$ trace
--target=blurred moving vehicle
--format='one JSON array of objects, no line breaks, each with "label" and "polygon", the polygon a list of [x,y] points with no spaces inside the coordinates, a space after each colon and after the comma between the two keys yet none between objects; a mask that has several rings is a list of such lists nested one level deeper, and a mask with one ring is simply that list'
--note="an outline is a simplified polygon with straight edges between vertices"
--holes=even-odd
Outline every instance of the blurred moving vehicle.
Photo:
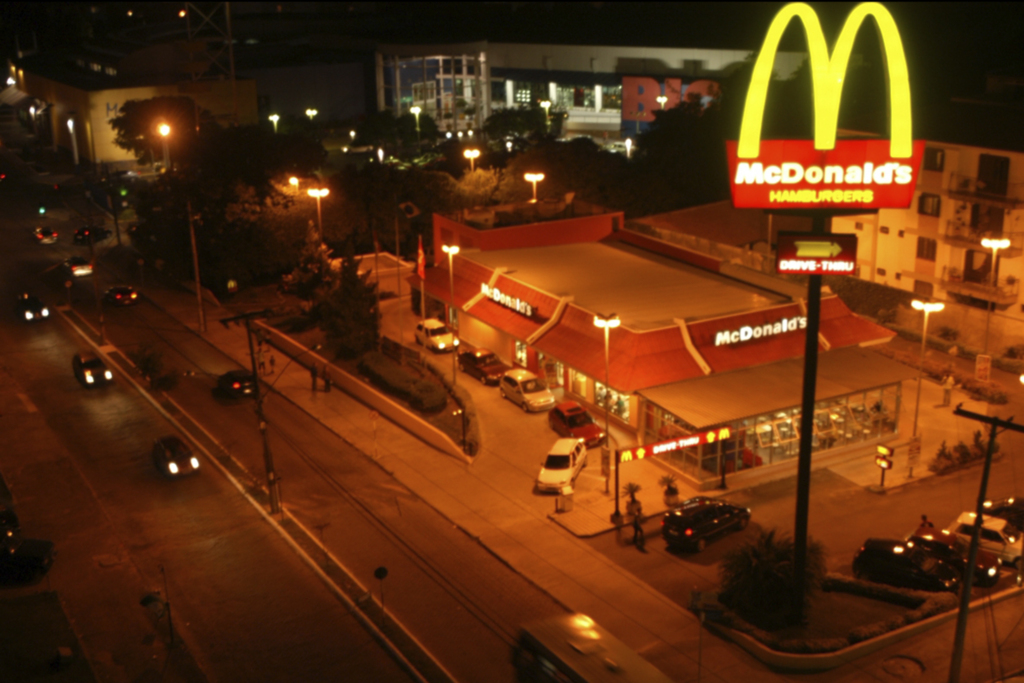
[{"label": "blurred moving vehicle", "polygon": [[64,262],[64,266],[69,273],[75,277],[82,277],[92,275],[93,271],[92,263],[88,259],[78,256],[68,258]]},{"label": "blurred moving vehicle", "polygon": [[256,379],[249,370],[239,369],[222,374],[218,378],[217,387],[220,391],[233,398],[238,398],[254,394]]},{"label": "blurred moving vehicle", "polygon": [[122,286],[110,287],[104,294],[104,301],[115,306],[129,306],[139,303],[139,298],[138,293],[130,286]]},{"label": "blurred moving vehicle", "polygon": [[37,240],[40,244],[55,244],[58,240],[58,233],[57,231],[47,227],[40,226],[35,228],[34,233]]},{"label": "blurred moving vehicle", "polygon": [[554,406],[555,398],[544,381],[532,373],[522,369],[514,369],[505,373],[499,383],[499,389],[501,396],[520,406],[526,412],[546,410]]},{"label": "blurred moving vehicle", "polygon": [[[929,526],[921,526],[907,538],[907,545],[923,548],[934,556],[956,568],[963,579],[967,566],[969,543],[961,537],[946,530],[938,530]],[[978,549],[972,583],[981,587],[991,587],[999,581],[999,558],[993,554],[980,548]]]},{"label": "blurred moving vehicle", "polygon": [[100,227],[84,227],[76,230],[73,237],[73,243],[77,245],[89,246],[91,236],[92,244],[98,243],[108,238],[113,234],[111,230]]},{"label": "blurred moving vehicle", "polygon": [[591,415],[578,403],[574,401],[565,401],[555,406],[548,414],[549,426],[562,437],[584,439],[587,448],[596,448],[606,442],[606,434],[594,421]]},{"label": "blurred moving vehicle", "polygon": [[493,352],[487,349],[477,349],[473,350],[464,350],[459,353],[458,362],[459,369],[463,372],[478,379],[482,384],[498,384],[503,374],[512,368],[500,360]]},{"label": "blurred moving vehicle", "polygon": [[681,506],[665,513],[662,522],[662,534],[669,549],[693,550],[699,553],[705,549],[708,541],[713,540],[729,531],[741,531],[747,527],[751,518],[751,509],[731,504],[725,501],[701,496],[685,500]]},{"label": "blurred moving vehicle", "polygon": [[154,443],[152,454],[153,463],[158,471],[165,476],[174,477],[190,474],[198,472],[200,465],[199,460],[194,454],[190,446],[177,436],[171,435],[157,439]]},{"label": "blurred moving vehicle", "polygon": [[[1022,552],[1022,533],[1011,522],[1002,518],[983,515],[979,538],[979,547],[996,555],[1004,564],[1016,567],[1020,561]],[[946,528],[969,543],[972,535],[977,513],[971,512],[964,512]]]},{"label": "blurred moving vehicle", "polygon": [[99,357],[88,353],[79,353],[74,356],[72,364],[75,375],[79,382],[88,388],[104,385],[113,381],[113,374]]},{"label": "blurred moving vehicle", "polygon": [[961,584],[960,572],[953,566],[937,558],[923,548],[912,546],[902,541],[872,538],[866,540],[854,557],[852,569],[856,578],[908,588],[930,591],[946,591],[957,592]]},{"label": "blurred moving vehicle", "polygon": [[434,319],[429,319],[417,323],[415,338],[418,343],[431,350],[436,352],[453,351],[459,344],[459,340],[455,338],[454,333],[441,321]]},{"label": "blurred moving vehicle", "polygon": [[38,321],[48,318],[50,314],[49,310],[41,301],[38,297],[27,293],[23,293],[18,296],[16,306],[19,316],[26,321]]},{"label": "blurred moving vehicle", "polygon": [[565,487],[573,484],[587,462],[587,450],[583,439],[563,438],[556,441],[549,450],[536,480],[536,487],[538,491],[547,492],[559,492]]}]

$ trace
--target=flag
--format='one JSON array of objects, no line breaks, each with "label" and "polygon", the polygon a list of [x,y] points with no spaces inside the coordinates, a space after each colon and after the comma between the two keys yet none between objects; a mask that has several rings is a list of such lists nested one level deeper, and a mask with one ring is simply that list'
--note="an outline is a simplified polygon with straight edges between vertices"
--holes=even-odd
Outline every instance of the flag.
[{"label": "flag", "polygon": [[417,274],[421,281],[425,280],[425,255],[422,242],[422,235],[420,235],[418,240],[417,263]]}]

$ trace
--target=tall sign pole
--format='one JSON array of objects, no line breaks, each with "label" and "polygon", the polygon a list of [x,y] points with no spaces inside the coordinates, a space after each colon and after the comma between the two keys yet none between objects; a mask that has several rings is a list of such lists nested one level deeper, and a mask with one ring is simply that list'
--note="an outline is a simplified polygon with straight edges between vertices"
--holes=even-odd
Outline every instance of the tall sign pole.
[{"label": "tall sign pole", "polygon": [[[781,234],[776,259],[777,272],[808,275],[807,318],[794,529],[794,589],[790,611],[795,623],[803,620],[807,578],[808,523],[822,274],[851,274],[856,268],[856,244],[830,235],[830,220],[834,215],[872,213],[881,208],[907,208],[911,203],[925,144],[912,138],[909,77],[900,35],[891,14],[882,4],[870,2],[857,5],[844,23],[831,55],[815,10],[802,2],[785,5],[772,21],[752,73],[738,140],[726,142],[733,205],[737,208],[763,208],[770,213],[798,214],[812,218],[812,234],[785,243]],[[888,74],[890,139],[837,139],[838,116],[844,80],[858,29],[869,16],[876,22]],[[793,19],[799,20],[806,32],[813,89],[815,121],[813,140],[761,140],[764,111],[776,53],[784,32]]]}]

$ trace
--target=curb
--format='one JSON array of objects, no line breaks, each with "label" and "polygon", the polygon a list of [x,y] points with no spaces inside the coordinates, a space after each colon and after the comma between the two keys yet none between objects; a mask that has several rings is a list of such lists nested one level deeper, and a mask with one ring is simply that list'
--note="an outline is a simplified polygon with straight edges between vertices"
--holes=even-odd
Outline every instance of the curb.
[{"label": "curb", "polygon": [[[854,644],[831,653],[815,654],[801,654],[781,652],[770,648],[751,636],[710,621],[706,622],[708,629],[717,635],[738,645],[759,661],[775,669],[806,672],[830,670],[849,663],[891,645],[932,629],[954,619],[959,611],[954,609],[905,626],[880,636]],[[1024,588],[1012,587],[996,595],[977,598],[970,603],[969,612],[1024,594]]]}]

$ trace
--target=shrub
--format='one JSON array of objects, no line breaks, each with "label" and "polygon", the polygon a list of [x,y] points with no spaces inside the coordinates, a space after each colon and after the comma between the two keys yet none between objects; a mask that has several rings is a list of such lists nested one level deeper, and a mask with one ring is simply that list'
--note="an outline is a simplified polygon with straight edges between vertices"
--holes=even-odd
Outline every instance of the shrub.
[{"label": "shrub", "polygon": [[364,355],[359,364],[360,371],[370,379],[371,383],[396,397],[408,402],[412,408],[425,412],[436,412],[445,406],[447,399],[444,391],[434,383],[413,376],[404,368],[380,352],[373,351]]},{"label": "shrub", "polygon": [[419,379],[414,382],[409,402],[412,407],[423,412],[431,413],[441,411],[447,404],[447,395],[443,388],[432,382],[423,379]]},{"label": "shrub", "polygon": [[956,328],[948,326],[940,326],[936,333],[941,339],[951,342],[956,341],[959,337],[959,330]]},{"label": "shrub", "polygon": [[1017,360],[1024,359],[1024,344],[1016,344],[1018,345],[1011,346],[1006,349],[1003,355],[1007,358]]},{"label": "shrub", "polygon": [[948,447],[946,441],[943,440],[939,449],[936,454],[935,458],[929,463],[928,468],[931,472],[938,474],[943,474],[952,470],[957,465],[954,461],[953,454]]},{"label": "shrub", "polygon": [[423,365],[441,381],[451,394],[455,402],[464,412],[466,423],[466,452],[470,455],[478,454],[481,444],[481,437],[479,419],[472,396],[464,387],[452,384],[450,373],[442,370],[429,363]]}]

